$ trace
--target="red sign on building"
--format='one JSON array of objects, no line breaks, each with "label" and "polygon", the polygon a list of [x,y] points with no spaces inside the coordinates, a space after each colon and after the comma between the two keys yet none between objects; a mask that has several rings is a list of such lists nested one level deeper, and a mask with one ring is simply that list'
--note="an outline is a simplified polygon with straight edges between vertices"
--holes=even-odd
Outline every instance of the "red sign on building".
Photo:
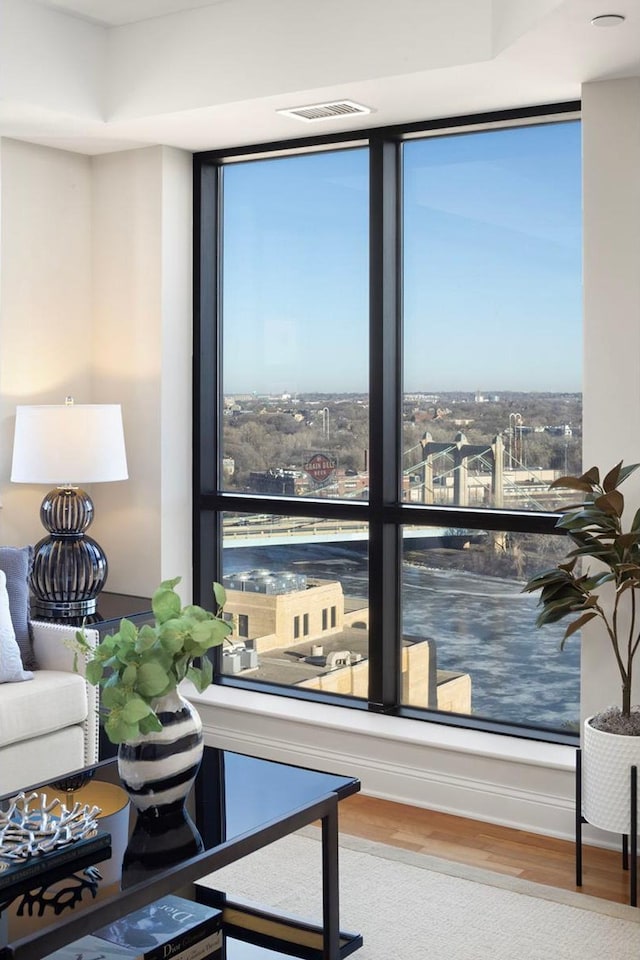
[{"label": "red sign on building", "polygon": [[315,482],[320,483],[324,482],[334,473],[337,466],[337,460],[324,454],[316,453],[302,466],[305,471]]}]

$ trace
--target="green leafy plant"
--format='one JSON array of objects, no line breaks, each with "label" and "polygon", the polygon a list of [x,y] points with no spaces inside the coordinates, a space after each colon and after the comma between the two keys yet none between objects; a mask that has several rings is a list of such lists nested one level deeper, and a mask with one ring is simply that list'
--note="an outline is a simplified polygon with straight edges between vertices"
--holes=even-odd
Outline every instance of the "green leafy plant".
[{"label": "green leafy plant", "polygon": [[[607,711],[609,717],[601,728],[640,735],[639,713],[630,706],[634,658],[640,644],[640,632],[637,620],[637,592],[640,587],[640,509],[636,512],[629,530],[625,532],[622,527],[624,499],[618,488],[640,465],[634,464],[624,467],[621,461],[608,472],[601,482],[598,467],[593,467],[581,476],[563,476],[552,482],[551,487],[571,489],[586,495],[582,503],[564,508],[557,527],[566,531],[573,548],[567,554],[566,561],[531,578],[524,587],[524,592],[540,592],[541,610],[536,621],[537,626],[556,622],[570,616],[576,617],[567,627],[561,643],[562,648],[567,639],[593,619],[599,618],[604,625],[621,679],[622,695],[621,710]],[[599,589],[608,583],[613,586],[612,602],[603,603]],[[598,562],[597,570],[584,569],[582,563],[586,557]],[[622,724],[611,723],[611,713],[621,716]],[[621,617],[623,606],[627,607],[625,617]]]},{"label": "green leafy plant", "polygon": [[[133,739],[141,733],[148,733],[161,730],[161,724],[153,708],[153,702],[173,690],[183,679],[189,678],[201,693],[212,682],[212,663],[206,655],[208,650],[223,643],[232,629],[231,623],[223,618],[223,609],[226,598],[224,589],[218,582],[212,585],[217,608],[214,614],[197,605],[182,606],[181,599],[174,589],[180,581],[180,577],[161,583],[151,599],[155,625],[145,624],[139,628],[130,620],[122,619],[117,632],[104,637],[97,647],[91,648],[83,631],[77,631],[74,647],[76,653],[86,657],[85,675],[88,681],[101,687],[101,707],[106,715],[105,731],[111,743],[119,743]],[[201,666],[195,666],[194,660],[198,660]]]}]

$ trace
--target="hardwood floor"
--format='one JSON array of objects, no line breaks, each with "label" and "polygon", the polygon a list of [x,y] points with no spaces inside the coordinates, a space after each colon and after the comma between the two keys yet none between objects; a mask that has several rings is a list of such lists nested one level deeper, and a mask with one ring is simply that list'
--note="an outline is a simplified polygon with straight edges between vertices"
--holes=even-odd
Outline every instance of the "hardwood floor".
[{"label": "hardwood floor", "polygon": [[557,839],[369,797],[359,794],[340,802],[340,828],[341,832],[415,851],[574,891],[621,903],[629,903],[629,871],[623,871],[621,853],[583,845],[583,887],[575,887],[575,847],[573,842]]}]

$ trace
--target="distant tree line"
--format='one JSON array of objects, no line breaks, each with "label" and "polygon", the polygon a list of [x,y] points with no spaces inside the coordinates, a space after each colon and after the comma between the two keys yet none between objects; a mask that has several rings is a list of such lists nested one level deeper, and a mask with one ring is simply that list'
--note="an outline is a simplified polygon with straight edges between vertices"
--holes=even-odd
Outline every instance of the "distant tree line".
[{"label": "distant tree line", "polygon": [[[508,467],[515,461],[532,470],[547,469],[576,474],[581,471],[582,415],[580,394],[526,394],[508,394],[499,401],[479,403],[450,394],[439,395],[437,402],[429,400],[408,402],[404,404],[403,431],[404,466],[408,467],[420,461],[420,442],[428,432],[434,441],[453,441],[460,431],[473,444],[489,442],[499,433],[503,439]],[[335,458],[339,468],[361,472],[367,468],[369,443],[369,412],[367,398],[325,395],[313,399],[304,397],[284,401],[256,398],[230,409],[224,419],[224,456],[234,461],[234,472],[227,482],[229,487],[241,490],[248,489],[250,473],[276,469],[301,470],[311,453],[324,452]],[[566,424],[571,434],[553,433],[554,429],[562,430]]]}]

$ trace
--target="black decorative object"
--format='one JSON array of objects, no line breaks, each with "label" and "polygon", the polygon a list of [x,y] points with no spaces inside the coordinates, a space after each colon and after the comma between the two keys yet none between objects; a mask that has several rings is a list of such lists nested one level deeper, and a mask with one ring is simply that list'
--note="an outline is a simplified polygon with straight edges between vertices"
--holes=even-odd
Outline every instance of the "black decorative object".
[{"label": "black decorative object", "polygon": [[154,709],[162,727],[162,731],[139,735],[135,740],[121,743],[118,750],[118,768],[121,780],[135,809],[149,817],[161,817],[176,811],[181,811],[199,768],[203,751],[202,722],[194,706],[175,690],[154,702]]},{"label": "black decorative object", "polygon": [[101,878],[99,870],[93,866],[89,866],[80,874],[73,874],[66,878],[66,883],[64,887],[59,886],[54,890],[49,889],[52,882],[41,882],[34,888],[24,893],[17,909],[17,916],[43,916],[47,909],[51,909],[56,917],[66,910],[71,910],[80,902],[85,891],[89,891],[93,899],[96,897]]},{"label": "black decorative object", "polygon": [[122,888],[134,885],[158,869],[175,865],[204,850],[203,840],[193,822],[184,809],[170,811],[163,817],[159,818],[149,813],[140,813],[126,849],[122,866]]}]

